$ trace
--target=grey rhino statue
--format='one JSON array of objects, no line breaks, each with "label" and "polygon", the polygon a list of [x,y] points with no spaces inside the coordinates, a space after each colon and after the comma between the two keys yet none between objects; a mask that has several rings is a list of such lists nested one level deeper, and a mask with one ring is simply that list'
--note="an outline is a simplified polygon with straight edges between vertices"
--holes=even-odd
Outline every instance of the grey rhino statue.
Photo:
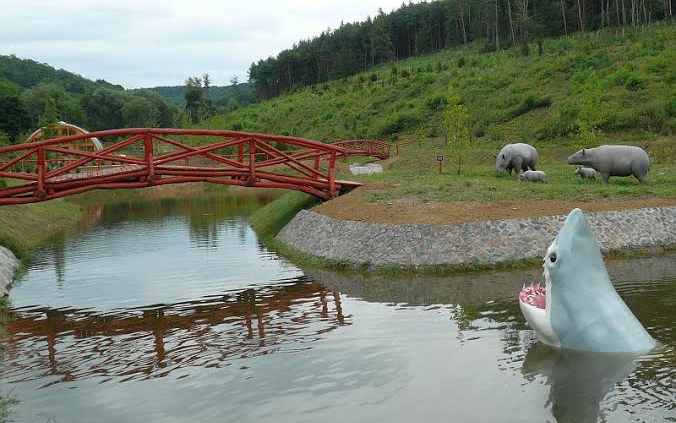
[{"label": "grey rhino statue", "polygon": [[569,164],[590,166],[600,173],[604,181],[607,185],[610,176],[634,176],[642,183],[646,182],[646,177],[651,165],[651,160],[645,151],[639,147],[620,145],[603,145],[598,147],[580,150],[568,158]]},{"label": "grey rhino statue", "polygon": [[596,178],[596,172],[593,168],[577,167],[575,171],[575,175],[579,175],[583,179],[591,179],[595,180]]},{"label": "grey rhino statue", "polygon": [[534,171],[528,170],[517,176],[517,181],[525,181],[547,183],[546,174],[542,171]]},{"label": "grey rhino statue", "polygon": [[518,176],[520,171],[532,170],[536,170],[538,158],[537,150],[531,145],[523,143],[506,144],[495,157],[496,159],[496,170],[501,173],[507,171],[510,175],[513,168]]}]

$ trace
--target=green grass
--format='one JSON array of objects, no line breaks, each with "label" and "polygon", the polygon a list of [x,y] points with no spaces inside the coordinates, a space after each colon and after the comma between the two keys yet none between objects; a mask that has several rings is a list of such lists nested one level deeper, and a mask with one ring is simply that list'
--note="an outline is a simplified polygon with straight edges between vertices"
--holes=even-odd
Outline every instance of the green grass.
[{"label": "green grass", "polygon": [[323,259],[318,257],[303,253],[280,242],[276,237],[279,232],[300,210],[309,208],[318,203],[319,200],[305,193],[291,191],[281,196],[255,212],[250,218],[250,223],[257,235],[259,240],[269,249],[297,264],[306,268],[332,268],[337,269],[349,267],[348,263]]},{"label": "green grass", "polygon": [[[454,202],[463,201],[477,201],[482,202],[518,199],[572,199],[587,201],[610,198],[619,200],[637,198],[676,198],[676,175],[673,164],[673,147],[676,143],[671,139],[644,142],[643,145],[654,157],[647,184],[641,184],[634,178],[611,177],[609,185],[604,185],[599,177],[596,181],[583,180],[574,174],[574,166],[566,164],[566,158],[577,149],[573,146],[557,148],[540,149],[538,169],[546,171],[548,184],[518,182],[512,177],[497,174],[492,155],[497,149],[474,149],[465,151],[461,174],[457,175],[457,154],[440,139],[425,141],[421,149],[415,144],[401,150],[399,158],[384,173],[373,175],[351,175],[350,179],[366,182],[380,182],[386,186],[376,191],[370,190],[360,195],[369,202],[380,202],[403,198],[414,198],[424,201]],[[436,158],[437,154],[445,154],[443,174],[439,176]]]},{"label": "green grass", "polygon": [[[439,136],[443,131],[441,123],[445,99],[450,87],[468,108],[472,133],[482,146],[518,140],[559,144],[577,140],[580,120],[588,119],[609,135],[640,131],[652,134],[671,135],[676,128],[676,31],[673,26],[658,25],[628,33],[624,38],[611,30],[543,40],[545,53],[541,58],[535,54],[525,57],[513,50],[482,54],[477,44],[381,66],[365,74],[314,86],[301,88],[290,94],[240,109],[198,124],[214,128],[240,128],[246,131],[295,135],[323,141],[357,138],[393,139],[422,130],[427,136]],[[399,77],[391,77],[390,66],[398,66]],[[590,90],[598,90],[598,99],[588,99]],[[591,118],[585,106],[590,100],[593,111]],[[371,72],[379,76],[376,82],[370,82]],[[401,77],[401,70],[409,70],[410,77]]]},{"label": "green grass", "polygon": [[267,240],[274,238],[281,229],[301,210],[310,207],[318,202],[316,198],[301,192],[288,192],[268,204],[257,211],[251,216],[250,221],[251,226],[257,233],[260,239]]},{"label": "green grass", "polygon": [[82,210],[80,206],[64,199],[58,199],[45,202],[24,205],[0,206],[0,245],[4,246],[14,252],[24,263],[30,259],[31,250],[45,241],[56,232],[79,221],[82,216]]}]

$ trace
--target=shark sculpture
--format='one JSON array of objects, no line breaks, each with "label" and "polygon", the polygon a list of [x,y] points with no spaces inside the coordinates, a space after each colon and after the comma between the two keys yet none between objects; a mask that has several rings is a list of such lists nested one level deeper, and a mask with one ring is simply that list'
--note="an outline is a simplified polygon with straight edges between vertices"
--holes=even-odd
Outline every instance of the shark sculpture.
[{"label": "shark sculpture", "polygon": [[554,347],[579,351],[614,353],[645,352],[655,347],[656,343],[616,292],[607,273],[599,247],[582,211],[576,208],[567,217],[563,227],[548,249],[544,259],[544,269],[545,285],[524,286],[519,296],[520,308],[526,320],[541,342]]}]

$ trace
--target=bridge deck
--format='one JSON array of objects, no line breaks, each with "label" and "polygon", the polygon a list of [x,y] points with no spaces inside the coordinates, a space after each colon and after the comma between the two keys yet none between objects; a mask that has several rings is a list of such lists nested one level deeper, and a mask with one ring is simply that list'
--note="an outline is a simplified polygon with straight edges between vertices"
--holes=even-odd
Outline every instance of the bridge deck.
[{"label": "bridge deck", "polygon": [[[131,179],[135,177],[134,172],[144,169],[145,166],[130,164],[116,166],[102,167],[91,171],[75,173],[68,173],[52,177],[45,180],[46,184],[54,184],[66,182],[75,182],[80,181],[85,182],[100,178],[107,178],[118,175],[123,179],[125,174],[130,174]],[[155,168],[158,171],[166,170],[181,171],[187,171],[207,174],[211,172],[215,173],[226,170],[233,170],[233,168],[228,166],[216,167],[215,166],[205,167],[178,165],[162,165]],[[339,186],[341,191],[348,191],[363,185],[362,183],[345,180],[335,180],[336,184]],[[327,181],[323,178],[319,178],[320,181]]]}]

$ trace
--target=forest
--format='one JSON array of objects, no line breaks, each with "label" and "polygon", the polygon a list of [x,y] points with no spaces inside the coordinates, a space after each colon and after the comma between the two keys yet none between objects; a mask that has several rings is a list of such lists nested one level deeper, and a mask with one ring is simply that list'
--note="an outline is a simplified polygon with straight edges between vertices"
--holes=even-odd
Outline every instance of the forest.
[{"label": "forest", "polygon": [[440,0],[428,2],[408,3],[386,15],[380,8],[377,15],[362,22],[344,23],[337,29],[325,31],[315,38],[302,41],[272,57],[251,64],[249,71],[250,82],[254,84],[258,98],[262,100],[292,91],[300,87],[338,79],[365,71],[380,63],[433,53],[448,47],[462,45],[476,41],[480,43],[482,52],[487,52],[514,48],[524,55],[529,55],[531,42],[542,38],[613,27],[623,32],[626,28],[643,26],[657,20],[672,21],[671,0]]},{"label": "forest", "polygon": [[209,75],[205,74],[201,77],[189,77],[184,86],[129,90],[101,79],[93,81],[76,74],[28,59],[0,55],[0,145],[19,142],[38,127],[46,126],[52,120],[63,120],[83,127],[91,131],[127,127],[181,127],[252,102],[254,98],[252,89],[249,84],[240,84],[234,77],[234,84],[228,87],[214,87],[210,85]]},{"label": "forest", "polygon": [[178,111],[176,107],[156,93],[148,90],[129,92],[121,86],[102,80],[93,81],[76,74],[28,59],[22,59],[15,56],[0,56],[0,144],[20,142],[38,126],[44,126],[46,118],[67,121],[94,130],[135,126],[159,126],[168,127],[174,124]]}]

